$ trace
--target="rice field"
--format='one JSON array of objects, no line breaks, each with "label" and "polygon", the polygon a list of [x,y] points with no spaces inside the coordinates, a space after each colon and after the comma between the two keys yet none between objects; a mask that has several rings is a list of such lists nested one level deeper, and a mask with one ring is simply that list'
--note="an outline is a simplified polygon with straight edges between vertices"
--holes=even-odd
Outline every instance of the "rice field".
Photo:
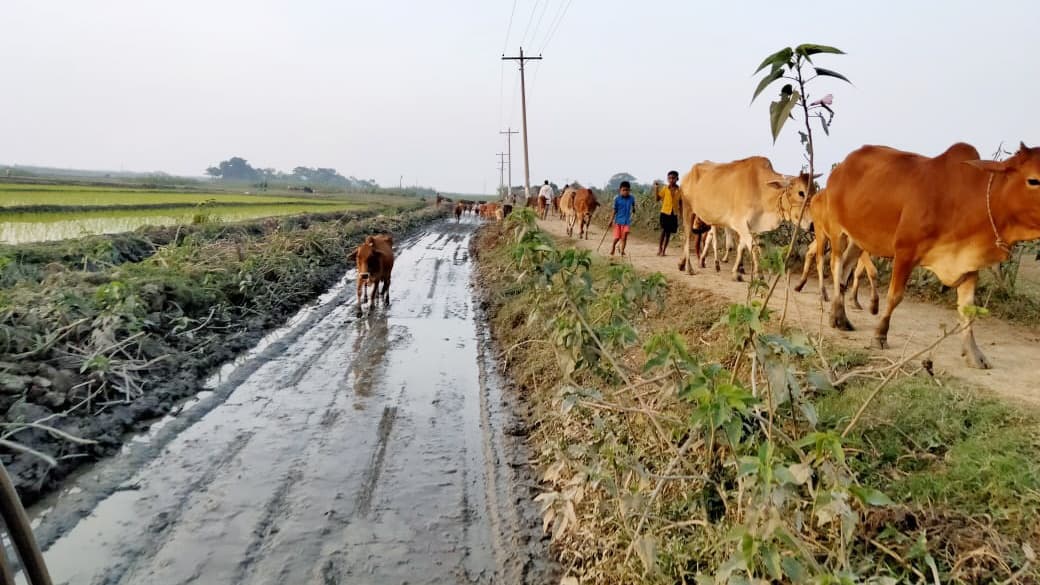
[{"label": "rice field", "polygon": [[201,221],[235,222],[268,217],[358,209],[373,205],[378,199],[372,196],[305,196],[204,192],[29,184],[0,184],[0,243],[14,244],[74,238],[89,235],[132,231],[146,225],[163,226],[194,223]]}]

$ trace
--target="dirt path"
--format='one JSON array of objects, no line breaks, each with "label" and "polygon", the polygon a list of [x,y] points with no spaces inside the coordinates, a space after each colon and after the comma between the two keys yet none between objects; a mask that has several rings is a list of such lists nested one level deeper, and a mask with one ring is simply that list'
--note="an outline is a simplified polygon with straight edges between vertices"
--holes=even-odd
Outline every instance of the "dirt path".
[{"label": "dirt path", "polygon": [[[994,318],[986,318],[975,324],[977,343],[995,367],[991,371],[968,368],[960,355],[960,337],[947,339],[934,350],[933,358],[936,369],[1015,401],[1040,406],[1040,391],[1036,376],[1040,362],[1040,331],[1007,323]],[[722,265],[722,273],[716,273],[709,263],[709,269],[699,269],[693,277],[679,272],[677,266],[682,244],[681,238],[671,244],[667,257],[656,257],[657,243],[633,237],[628,240],[628,261],[639,269],[663,272],[670,281],[713,292],[736,301],[746,300],[747,284],[731,280],[730,271],[732,265]],[[906,346],[908,355],[925,348],[941,336],[941,324],[953,328],[957,323],[957,311],[923,303],[904,300],[894,313],[889,338],[891,348],[883,353],[894,359],[899,357]],[[806,286],[804,292],[790,294],[787,322],[806,331],[817,332],[823,327],[827,338],[838,345],[860,348],[869,348],[878,317],[849,307],[849,317],[857,331],[842,332],[831,329],[825,320],[821,322],[822,308],[817,284],[814,278]],[[571,240],[584,248],[596,250],[603,235],[602,227],[593,226],[590,239],[585,241]],[[563,221],[550,219],[539,224],[554,235],[566,238]],[[788,296],[782,281],[771,301],[771,307],[781,311]],[[604,256],[610,252],[609,234],[600,251]],[[860,293],[863,304],[869,292],[865,282]],[[883,310],[887,288],[879,290]]]},{"label": "dirt path", "polygon": [[115,458],[82,475],[70,488],[35,509],[37,532],[56,583],[83,585],[220,583],[225,584],[542,583],[551,572],[526,467],[528,456],[516,432],[510,403],[493,364],[485,323],[472,294],[469,241],[476,224],[470,221],[440,222],[423,235],[399,245],[390,306],[356,317],[352,274],[250,354],[223,371],[213,391],[176,418],[167,419]]}]

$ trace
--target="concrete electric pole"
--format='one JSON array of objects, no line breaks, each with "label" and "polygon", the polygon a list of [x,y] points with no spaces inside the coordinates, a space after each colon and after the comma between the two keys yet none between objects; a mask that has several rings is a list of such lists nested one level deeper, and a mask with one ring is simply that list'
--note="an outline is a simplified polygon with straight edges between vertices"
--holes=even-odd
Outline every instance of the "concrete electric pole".
[{"label": "concrete electric pole", "polygon": [[507,136],[508,179],[506,197],[509,198],[510,203],[516,203],[512,201],[512,186],[511,163],[512,162],[511,155],[511,139],[513,134],[520,133],[517,131],[510,128],[505,131],[500,131],[500,134],[503,134]]},{"label": "concrete electric pole", "polygon": [[525,197],[530,198],[529,156],[528,149],[528,137],[526,107],[525,72],[525,61],[534,60],[541,60],[542,56],[534,57],[525,56],[521,46],[518,57],[510,57],[502,56],[502,60],[514,60],[519,61],[521,80],[522,118],[523,133],[524,155],[525,179]]}]

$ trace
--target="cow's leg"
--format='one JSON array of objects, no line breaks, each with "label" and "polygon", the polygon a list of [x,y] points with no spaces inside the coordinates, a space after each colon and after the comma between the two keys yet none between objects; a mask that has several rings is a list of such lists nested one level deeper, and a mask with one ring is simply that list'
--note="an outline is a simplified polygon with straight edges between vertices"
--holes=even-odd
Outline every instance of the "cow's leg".
[{"label": "cow's leg", "polygon": [[832,278],[835,291],[832,301],[831,314],[831,326],[837,329],[849,331],[854,329],[847,317],[845,303],[849,273],[855,266],[855,261],[860,252],[859,247],[844,234],[831,240],[831,260]]},{"label": "cow's leg", "polygon": [[738,240],[736,248],[737,254],[732,271],[734,281],[742,281],[742,277],[739,271],[743,258],[745,248],[751,256],[753,269],[752,278],[754,278],[758,270],[758,263],[755,254],[754,248],[755,242],[748,225],[742,225],[737,232]]},{"label": "cow's leg", "polygon": [[[895,309],[902,300],[905,292],[905,288],[915,262],[910,254],[901,255],[897,249],[894,259],[891,279],[886,304],[886,311],[879,323],[875,333],[874,346],[883,349],[888,348],[887,337],[889,329],[891,316]],[[972,295],[974,290],[972,285]]]},{"label": "cow's leg", "polygon": [[694,227],[693,224],[693,215],[692,208],[686,204],[681,207],[680,225],[684,235],[683,251],[680,256],[678,267],[680,271],[684,270],[689,274],[694,274],[694,270],[690,256],[691,249],[691,240],[694,236],[692,231]]},{"label": "cow's leg", "polygon": [[704,247],[697,251],[696,258],[697,256],[701,269],[706,268],[706,257],[709,247],[714,240],[714,228],[710,228],[704,236]]},{"label": "cow's leg", "polygon": [[795,292],[801,292],[806,284],[811,268],[816,262],[817,250],[819,243],[819,238],[811,242],[807,248],[802,274],[801,278],[794,288]]},{"label": "cow's leg", "polygon": [[383,279],[382,294],[384,305],[389,306],[390,302],[390,296],[389,292],[391,279],[389,274]]},{"label": "cow's leg", "polygon": [[829,241],[827,237],[817,231],[817,240],[819,243],[816,250],[816,266],[821,298],[824,303],[830,299],[827,291],[827,282],[825,276],[825,256],[827,249],[827,245]]},{"label": "cow's leg", "polygon": [[723,228],[723,236],[725,236],[725,242],[721,262],[728,263],[733,242],[733,238],[732,231],[727,228]]},{"label": "cow's leg", "polygon": [[356,311],[359,316],[362,312],[363,298],[364,281],[360,278],[358,278],[357,283],[357,289],[356,293],[357,297],[356,307]]},{"label": "cow's leg", "polygon": [[961,324],[964,329],[961,334],[962,340],[962,354],[970,367],[989,370],[992,366],[976,344],[973,332],[972,317],[966,314],[968,307],[974,305],[976,287],[978,279],[978,272],[973,272],[968,275],[957,288],[958,300],[958,312],[960,316]]},{"label": "cow's leg", "polygon": [[861,261],[862,256],[858,260],[854,271],[852,285],[850,291],[851,298],[853,307],[858,310],[864,310],[858,299],[858,294],[861,277],[865,271]]},{"label": "cow's leg", "polygon": [[871,291],[871,296],[870,313],[876,315],[879,311],[879,299],[877,283],[878,277],[878,273],[877,269],[869,255],[864,251],[861,256],[859,261],[867,275]]}]

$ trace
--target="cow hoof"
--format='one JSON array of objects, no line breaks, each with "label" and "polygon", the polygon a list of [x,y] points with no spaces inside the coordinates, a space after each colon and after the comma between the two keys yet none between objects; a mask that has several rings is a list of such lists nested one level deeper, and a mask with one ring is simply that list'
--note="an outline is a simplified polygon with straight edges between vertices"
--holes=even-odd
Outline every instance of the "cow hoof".
[{"label": "cow hoof", "polygon": [[887,341],[887,337],[876,336],[874,337],[872,346],[876,349],[879,349],[883,350],[888,349],[889,345]]},{"label": "cow hoof", "polygon": [[[796,292],[802,292],[802,291],[804,287],[805,283],[804,281],[795,285],[794,290]],[[824,302],[828,299],[824,298]]]},{"label": "cow hoof", "polygon": [[853,331],[855,330],[853,326],[849,320],[844,316],[840,316],[842,317],[832,318],[831,324],[832,328],[843,331]]},{"label": "cow hoof", "polygon": [[870,313],[876,316],[879,312],[879,299],[875,298],[871,300]]},{"label": "cow hoof", "polygon": [[980,351],[976,350],[972,351],[963,352],[968,366],[975,369],[991,369],[992,365]]},{"label": "cow hoof", "polygon": [[737,282],[743,282],[743,275],[737,273],[733,275],[733,280]]},{"label": "cow hoof", "polygon": [[684,259],[678,263],[678,270],[680,271],[684,271],[686,266],[686,260]]},{"label": "cow hoof", "polygon": [[853,299],[852,304],[853,308],[857,309],[858,310],[863,310],[863,306],[859,303],[858,299]]},{"label": "cow hoof", "polygon": [[721,272],[720,262],[716,262],[715,265],[716,272]]},{"label": "cow hoof", "polygon": [[830,300],[829,295],[826,290],[827,289],[821,289],[821,293],[822,301],[825,302],[829,302]]}]

